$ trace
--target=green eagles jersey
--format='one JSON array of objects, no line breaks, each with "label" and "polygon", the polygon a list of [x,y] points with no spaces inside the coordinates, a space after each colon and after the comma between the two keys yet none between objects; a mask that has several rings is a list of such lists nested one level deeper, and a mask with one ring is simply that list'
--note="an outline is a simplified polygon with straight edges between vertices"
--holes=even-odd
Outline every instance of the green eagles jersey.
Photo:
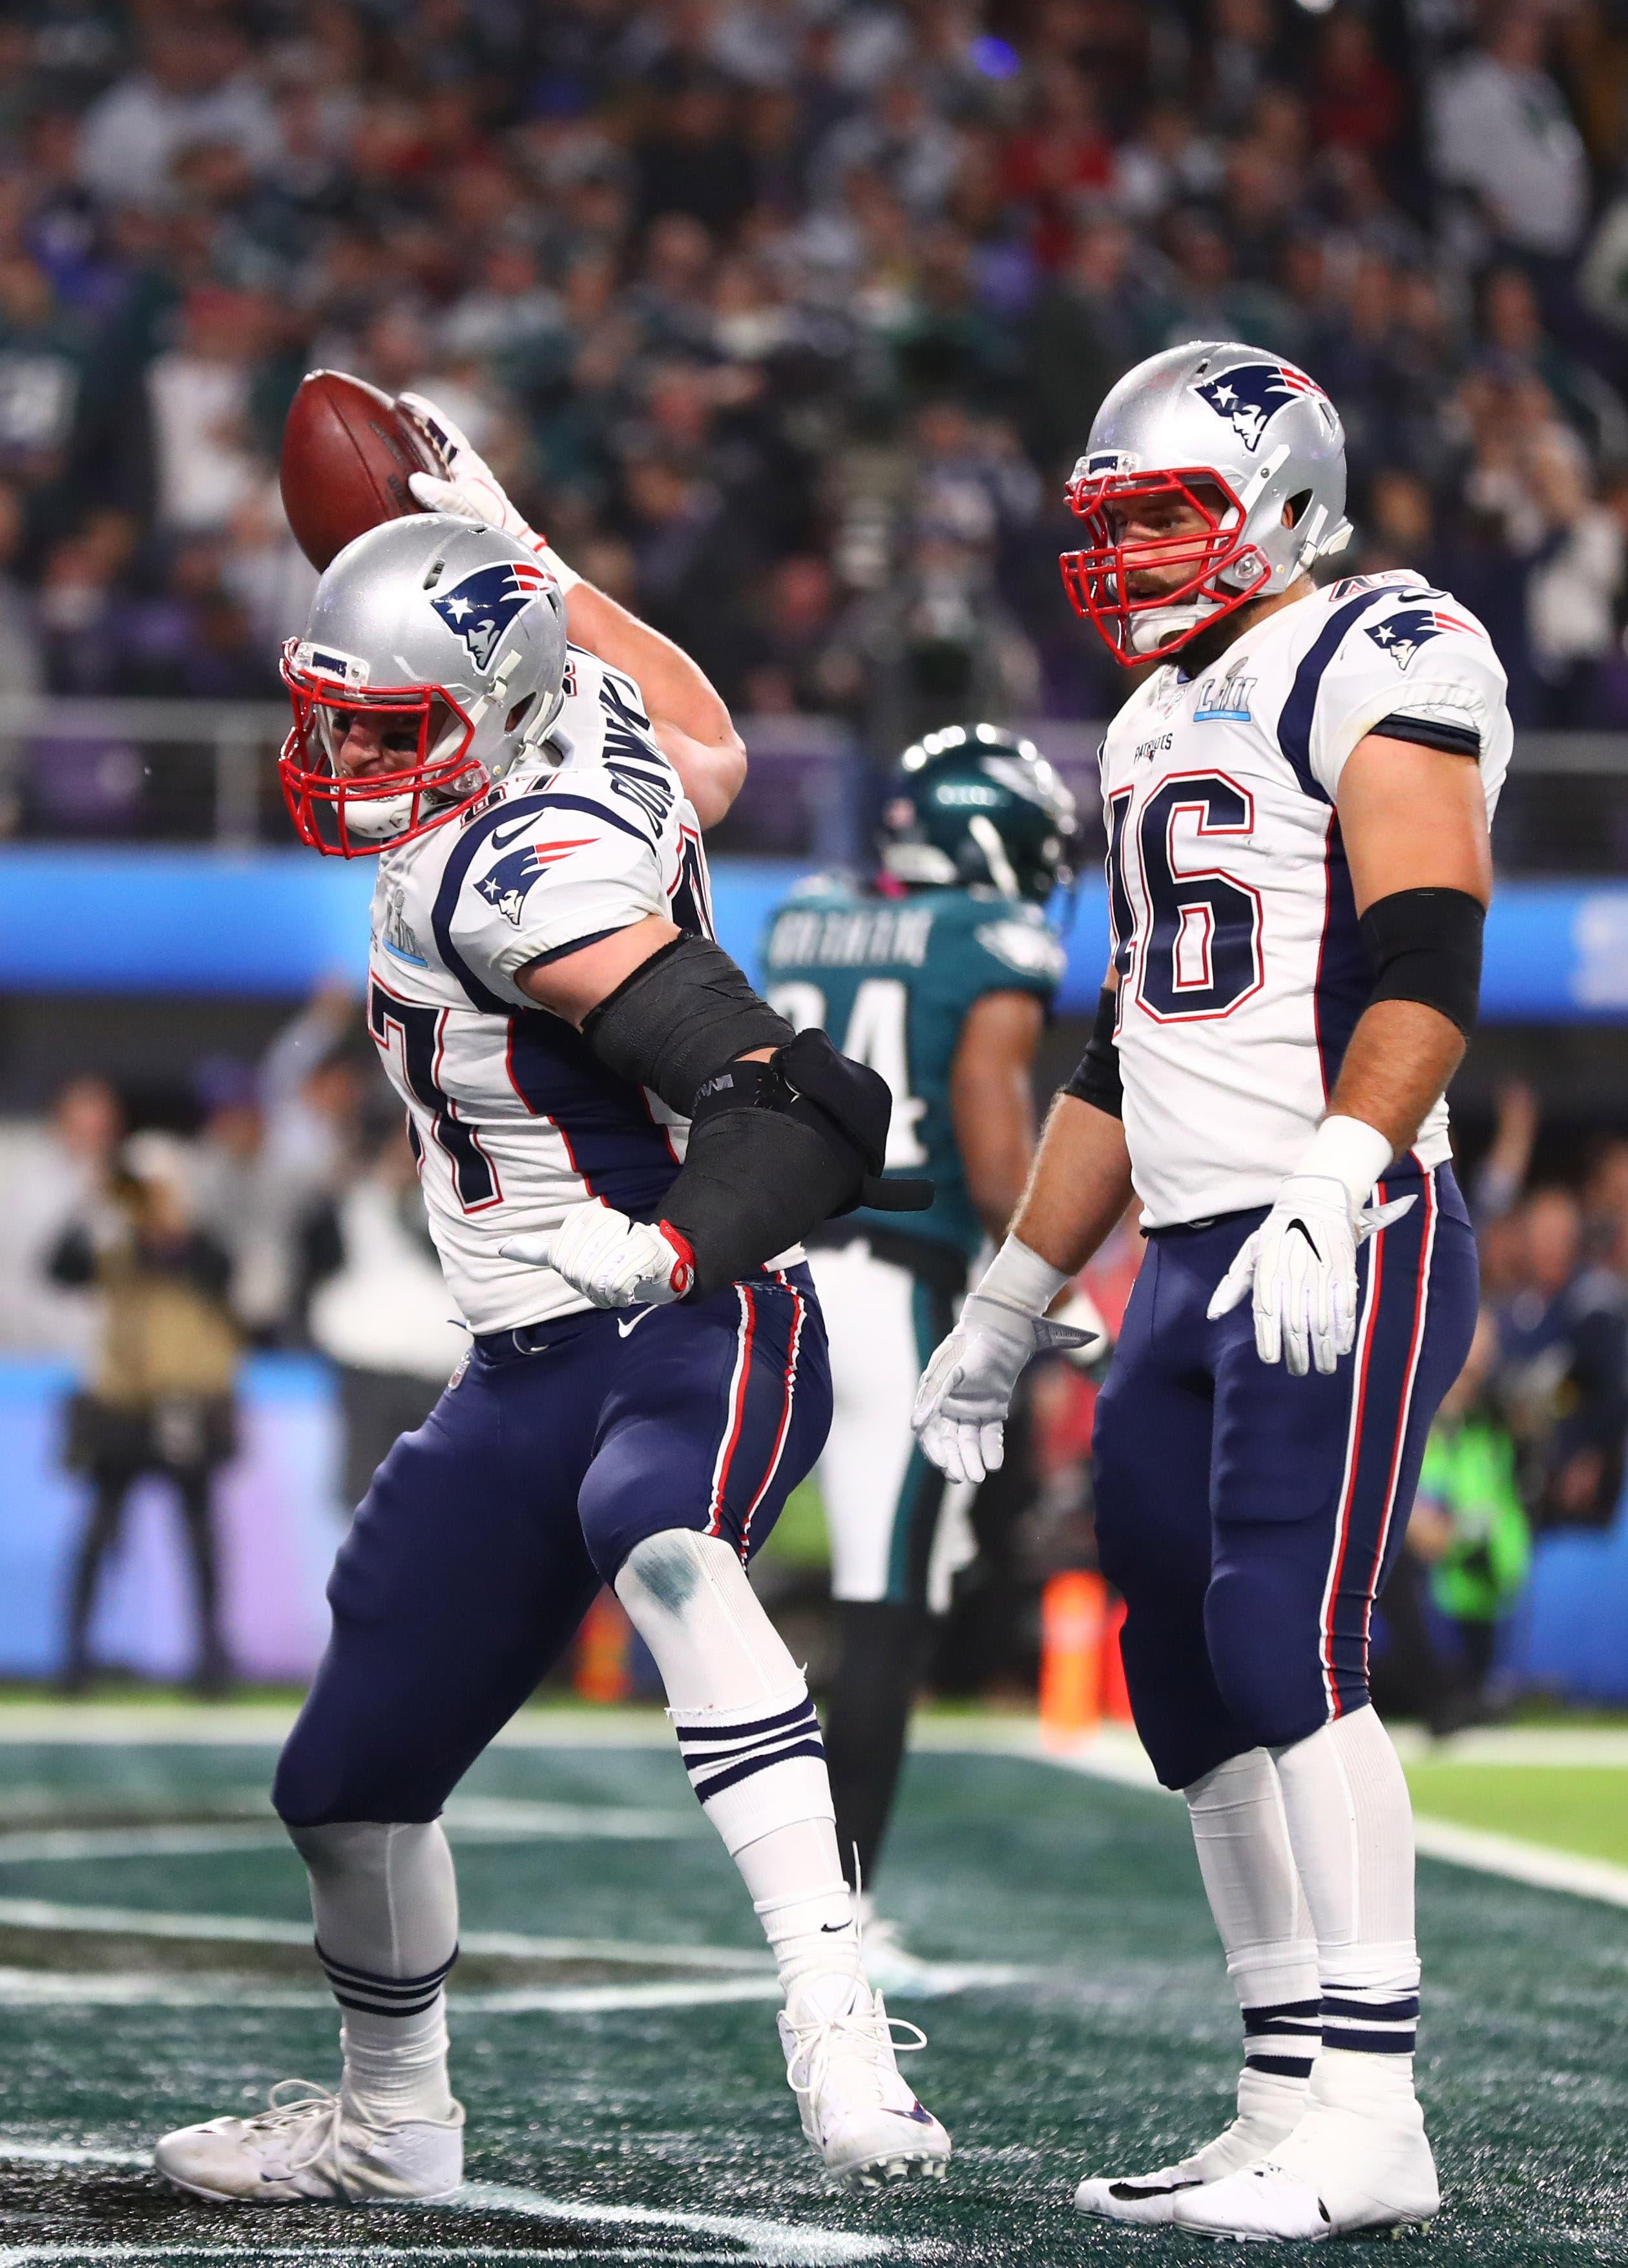
[{"label": "green eagles jersey", "polygon": [[815,878],[783,906],[771,920],[765,953],[767,998],[795,1027],[821,1027],[838,1048],[880,1073],[894,1096],[886,1168],[904,1176],[930,1176],[938,1192],[929,1211],[910,1213],[855,1212],[852,1221],[947,1247],[970,1261],[984,1233],[970,1204],[952,1123],[949,1094],[951,1066],[968,1012],[977,999],[994,991],[1029,992],[1050,1005],[1064,973],[1064,952],[1039,908],[980,891],[954,887],[916,890],[895,898],[830,878]]},{"label": "green eagles jersey", "polygon": [[1431,1588],[1437,1605],[1445,1614],[1460,1620],[1491,1621],[1508,1611],[1529,1576],[1531,1555],[1530,1527],[1516,1485],[1514,1446],[1503,1425],[1473,1415],[1457,1420],[1438,1419],[1428,1438],[1418,1493],[1420,1500],[1435,1503],[1452,1518],[1452,1538],[1446,1553],[1432,1568]]}]

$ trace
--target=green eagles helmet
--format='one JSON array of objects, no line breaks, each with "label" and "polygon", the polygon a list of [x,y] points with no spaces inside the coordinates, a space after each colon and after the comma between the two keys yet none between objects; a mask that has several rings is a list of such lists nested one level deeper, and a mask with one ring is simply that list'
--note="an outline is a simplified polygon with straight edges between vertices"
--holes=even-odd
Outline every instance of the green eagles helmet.
[{"label": "green eagles helmet", "polygon": [[882,870],[895,880],[912,887],[987,887],[1007,897],[1045,905],[1056,888],[1073,880],[1071,858],[1077,827],[1075,799],[1033,743],[1000,727],[980,722],[932,731],[904,752],[884,801],[880,841]]}]

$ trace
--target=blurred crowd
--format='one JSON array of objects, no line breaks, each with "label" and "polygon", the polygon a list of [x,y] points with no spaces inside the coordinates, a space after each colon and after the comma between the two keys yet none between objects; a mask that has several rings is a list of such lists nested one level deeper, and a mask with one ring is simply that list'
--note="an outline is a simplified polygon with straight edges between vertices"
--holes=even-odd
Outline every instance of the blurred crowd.
[{"label": "blurred crowd", "polygon": [[[566,557],[691,648],[741,710],[836,716],[884,751],[947,713],[1099,715],[1117,688],[1057,588],[1064,477],[1106,387],[1140,355],[1197,335],[1241,335],[1304,363],[1340,403],[1351,438],[1360,565],[1418,564],[1484,615],[1509,667],[1517,719],[1557,725],[1628,724],[1628,416],[1619,387],[1628,318],[1628,19],[1611,0],[16,0],[0,20],[0,689],[239,698],[276,693],[275,655],[311,583],[283,524],[273,474],[282,415],[302,372],[323,364],[427,392],[452,410]],[[34,824],[26,782],[11,821]]]}]

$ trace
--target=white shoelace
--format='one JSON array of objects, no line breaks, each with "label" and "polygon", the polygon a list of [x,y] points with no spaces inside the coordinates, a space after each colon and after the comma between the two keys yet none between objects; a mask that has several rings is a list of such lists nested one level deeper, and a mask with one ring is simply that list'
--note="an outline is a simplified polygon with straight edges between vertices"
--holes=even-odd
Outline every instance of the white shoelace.
[{"label": "white shoelace", "polygon": [[[285,2174],[291,2176],[312,2165],[329,2146],[336,2146],[342,2105],[340,2097],[318,2083],[303,2079],[292,2078],[276,2083],[268,2093],[268,2109],[245,2122],[253,2130],[269,2135],[307,2123],[313,2130],[310,2148],[301,2156],[286,2155],[283,2162]],[[303,2090],[298,2095],[287,2095],[289,2089]]]},{"label": "white shoelace", "polygon": [[[817,2095],[837,2057],[850,2057],[879,2071],[884,2041],[896,2052],[915,2052],[926,2045],[926,2034],[909,2021],[887,2015],[880,2021],[873,2014],[873,2003],[865,2010],[851,2009],[836,2015],[794,2020],[786,2013],[794,2043],[785,2068],[788,2084],[799,2097]],[[800,2065],[805,2075],[800,2080],[797,2074]]]}]

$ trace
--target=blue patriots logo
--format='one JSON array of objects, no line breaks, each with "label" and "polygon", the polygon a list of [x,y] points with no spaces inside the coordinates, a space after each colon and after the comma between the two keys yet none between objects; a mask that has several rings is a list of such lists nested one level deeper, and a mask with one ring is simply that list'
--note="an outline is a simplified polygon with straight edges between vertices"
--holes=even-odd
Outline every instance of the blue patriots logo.
[{"label": "blue patriots logo", "polygon": [[1407,669],[1424,644],[1449,630],[1478,635],[1475,625],[1434,605],[1421,605],[1395,612],[1372,626],[1366,626],[1366,634],[1374,644],[1390,654],[1403,670]]},{"label": "blue patriots logo", "polygon": [[595,840],[589,837],[527,845],[509,852],[497,860],[475,887],[478,894],[518,929],[527,895],[550,866]]},{"label": "blue patriots logo", "polygon": [[468,647],[477,671],[483,673],[491,666],[498,639],[519,612],[552,580],[542,565],[518,562],[486,567],[474,571],[430,600],[435,611]]},{"label": "blue patriots logo", "polygon": [[1326,400],[1312,380],[1291,365],[1263,362],[1241,365],[1196,386],[1193,389],[1217,415],[1227,422],[1241,439],[1247,452],[1254,454],[1271,418],[1291,401],[1300,399]]}]

